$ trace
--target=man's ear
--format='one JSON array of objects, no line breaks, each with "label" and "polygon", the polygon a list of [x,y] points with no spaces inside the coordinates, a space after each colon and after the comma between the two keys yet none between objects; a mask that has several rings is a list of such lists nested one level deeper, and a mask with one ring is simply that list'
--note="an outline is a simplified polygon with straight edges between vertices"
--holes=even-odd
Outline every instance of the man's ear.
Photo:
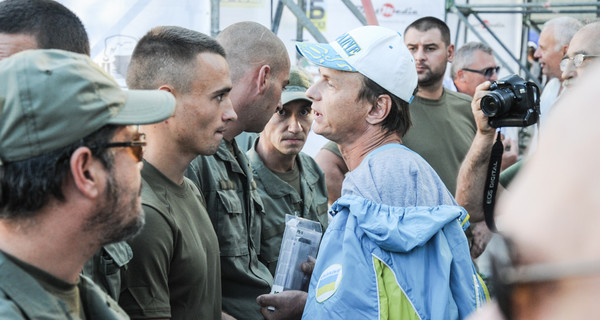
[{"label": "man's ear", "polygon": [[447,49],[447,58],[448,62],[452,63],[453,62],[455,49],[454,44],[450,44]]},{"label": "man's ear", "polygon": [[101,182],[104,176],[106,176],[105,172],[106,170],[102,164],[93,158],[91,150],[86,147],[79,147],[72,155],[70,159],[70,170],[73,181],[73,185],[84,197],[91,198],[96,198],[101,194],[100,189],[100,185],[105,183]]},{"label": "man's ear", "polygon": [[373,125],[379,124],[379,123],[383,122],[390,112],[392,106],[392,102],[391,97],[387,94],[379,95],[374,105],[372,105],[367,116],[367,122]]},{"label": "man's ear", "polygon": [[[179,92],[174,88],[170,85],[162,85],[157,89],[159,90],[171,93],[176,99],[176,106],[175,110],[172,115],[168,118],[158,123],[168,123],[170,119],[170,118],[174,117],[177,112],[177,104],[178,106],[180,100],[178,96]],[[157,123],[153,124],[150,125],[150,126],[159,124]]]},{"label": "man's ear", "polygon": [[562,57],[566,56],[569,46],[569,44],[562,46],[561,49],[561,56],[564,56]]},{"label": "man's ear", "polygon": [[258,71],[258,76],[256,80],[257,82],[257,86],[259,93],[260,94],[264,94],[269,87],[272,76],[272,71],[269,65],[262,65]]},{"label": "man's ear", "polygon": [[175,94],[175,90],[172,86],[168,85],[162,85],[157,89],[160,90],[165,91],[170,93],[174,95]]},{"label": "man's ear", "polygon": [[458,69],[456,72],[456,81],[460,81],[462,82],[464,81],[465,71],[461,69]]}]

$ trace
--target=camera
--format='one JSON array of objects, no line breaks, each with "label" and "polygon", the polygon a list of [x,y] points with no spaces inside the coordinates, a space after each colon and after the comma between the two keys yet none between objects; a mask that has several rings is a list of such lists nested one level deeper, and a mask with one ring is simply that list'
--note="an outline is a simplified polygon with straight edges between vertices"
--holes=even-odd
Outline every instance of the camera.
[{"label": "camera", "polygon": [[482,97],[480,104],[482,111],[489,119],[490,126],[495,128],[504,127],[525,127],[534,124],[538,121],[540,112],[539,101],[540,96],[538,87],[534,82],[525,80],[516,75],[511,75],[492,83],[489,89],[491,92]]}]

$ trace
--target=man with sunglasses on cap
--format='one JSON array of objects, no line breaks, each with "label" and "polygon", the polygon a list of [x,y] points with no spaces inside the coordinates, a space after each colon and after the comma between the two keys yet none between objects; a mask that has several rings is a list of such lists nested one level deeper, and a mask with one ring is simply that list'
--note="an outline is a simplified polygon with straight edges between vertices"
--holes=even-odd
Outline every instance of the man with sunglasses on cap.
[{"label": "man with sunglasses on cap", "polygon": [[147,224],[140,234],[130,241],[134,256],[128,267],[119,303],[133,319],[221,319],[221,271],[218,240],[209,218],[204,198],[192,181],[184,177],[184,172],[191,161],[199,155],[210,155],[215,153],[222,139],[226,124],[236,118],[229,95],[232,86],[224,49],[212,38],[202,33],[176,26],[160,26],[152,29],[139,40],[133,52],[126,79],[129,89],[153,88],[173,94],[177,102],[173,116],[162,122],[141,127],[148,136],[148,141],[142,173],[142,206],[146,214]]},{"label": "man with sunglasses on cap", "polygon": [[85,262],[104,245],[128,239],[137,233],[144,225],[144,214],[141,208],[140,187],[141,152],[145,142],[135,125],[153,123],[164,120],[172,114],[175,102],[170,94],[154,91],[124,91],[87,56],[60,50],[27,50],[0,61],[0,106],[2,113],[0,120],[0,319],[128,319],[126,315],[110,297],[80,272]]},{"label": "man with sunglasses on cap", "polygon": [[[306,93],[312,99],[315,118],[313,130],[338,144],[350,171],[344,180],[341,197],[331,207],[334,217],[322,240],[311,280],[303,315],[304,319],[457,319],[466,317],[485,300],[484,286],[477,276],[470,258],[468,244],[462,227],[466,226],[467,213],[459,206],[434,170],[417,154],[403,145],[403,137],[412,123],[408,109],[418,82],[414,59],[404,44],[402,35],[392,30],[377,26],[366,26],[352,30],[328,44],[299,43],[296,48],[305,57],[319,66],[321,77]],[[288,306],[274,296],[258,297],[266,317]],[[274,311],[268,311],[269,302],[273,302]]]}]

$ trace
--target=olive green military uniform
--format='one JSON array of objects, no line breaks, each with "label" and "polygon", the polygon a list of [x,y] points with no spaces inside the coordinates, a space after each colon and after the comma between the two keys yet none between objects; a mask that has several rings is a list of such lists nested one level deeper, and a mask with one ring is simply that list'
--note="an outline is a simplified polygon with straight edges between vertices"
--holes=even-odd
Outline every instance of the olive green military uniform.
[{"label": "olive green military uniform", "polygon": [[[0,252],[0,319],[4,320],[21,319],[81,319],[82,317],[72,314],[64,301],[46,291],[36,279],[20,265],[26,265],[22,261],[17,263],[2,252]],[[85,276],[81,276],[77,286],[85,319],[130,319],[116,302]],[[37,268],[36,272],[44,272]],[[30,265],[26,268],[36,268]],[[46,277],[52,277],[48,273]]]},{"label": "olive green military uniform", "polygon": [[500,183],[504,188],[508,188],[510,183],[514,180],[514,178],[519,172],[521,168],[524,161],[520,160],[515,163],[504,170],[500,173]]},{"label": "olive green military uniform", "polygon": [[140,234],[130,241],[134,256],[130,262],[124,278],[125,287],[118,302],[132,318],[215,319],[221,319],[221,285],[218,241],[207,214],[202,196],[194,184],[186,177],[181,185],[176,184],[145,160],[142,172],[142,206],[146,216],[146,223]]},{"label": "olive green military uniform", "polygon": [[328,217],[327,213],[328,203],[326,186],[324,174],[315,161],[309,156],[303,153],[297,154],[295,164],[300,172],[300,183],[301,195],[290,185],[281,179],[268,168],[260,158],[254,146],[246,153],[252,166],[254,176],[263,202],[265,214],[262,218],[261,249],[259,258],[269,269],[274,276],[285,226],[285,215],[289,214],[320,222],[324,232],[328,224]]},{"label": "olive green military uniform", "polygon": [[186,176],[196,183],[206,199],[208,212],[219,241],[221,256],[221,266],[223,305],[224,311],[239,319],[263,319],[255,297],[259,295],[270,292],[273,278],[266,266],[257,259],[260,251],[261,228],[262,202],[252,175],[252,171],[245,155],[238,148],[235,140],[231,143],[223,140],[214,156],[201,156],[192,161],[186,172]]},{"label": "olive green military uniform", "polygon": [[125,271],[127,267],[127,263],[133,258],[131,247],[124,241],[119,242],[103,246],[84,266],[82,273],[94,281],[102,290],[108,294],[116,301],[118,301],[122,283],[122,277],[121,273]]},{"label": "olive green military uniform", "polygon": [[252,148],[253,145],[260,135],[259,133],[247,132],[243,132],[234,138],[240,150],[245,153]]}]

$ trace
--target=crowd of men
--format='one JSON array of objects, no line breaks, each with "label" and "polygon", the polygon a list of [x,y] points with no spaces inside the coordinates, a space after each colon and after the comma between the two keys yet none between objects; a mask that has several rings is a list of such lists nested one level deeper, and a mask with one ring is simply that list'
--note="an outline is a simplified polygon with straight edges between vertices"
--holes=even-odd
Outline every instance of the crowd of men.
[{"label": "crowd of men", "polygon": [[[600,22],[586,24],[565,16],[546,22],[535,54],[548,81],[541,96],[543,128],[534,152],[518,162],[516,153],[506,152],[497,197],[500,203],[496,217],[501,245],[493,250],[494,276],[486,284],[473,261],[484,251],[493,234],[484,220],[483,197],[490,155],[497,134],[479,105],[500,70],[488,45],[472,42],[455,51],[447,24],[433,16],[417,19],[401,32],[378,26],[364,26],[346,32],[330,43],[297,43],[297,52],[319,68],[318,78],[291,64],[284,43],[270,30],[255,22],[240,22],[227,27],[215,38],[179,26],[156,26],[136,43],[126,77],[127,91],[90,59],[89,40],[79,17],[54,0],[4,0],[0,5],[0,319],[457,319],[551,319],[592,317],[597,295],[598,242],[584,237],[596,234],[595,222],[597,181],[591,173],[597,151],[585,142],[599,135],[593,123],[596,73],[588,70],[590,61],[600,56]],[[325,230],[317,258],[307,257],[301,268],[309,280],[308,290],[296,289],[270,294],[288,215],[314,220]],[[301,152],[310,130],[331,140],[314,159]],[[448,88],[443,85],[448,62],[452,79]],[[506,138],[503,147],[509,151],[516,142]]]}]

